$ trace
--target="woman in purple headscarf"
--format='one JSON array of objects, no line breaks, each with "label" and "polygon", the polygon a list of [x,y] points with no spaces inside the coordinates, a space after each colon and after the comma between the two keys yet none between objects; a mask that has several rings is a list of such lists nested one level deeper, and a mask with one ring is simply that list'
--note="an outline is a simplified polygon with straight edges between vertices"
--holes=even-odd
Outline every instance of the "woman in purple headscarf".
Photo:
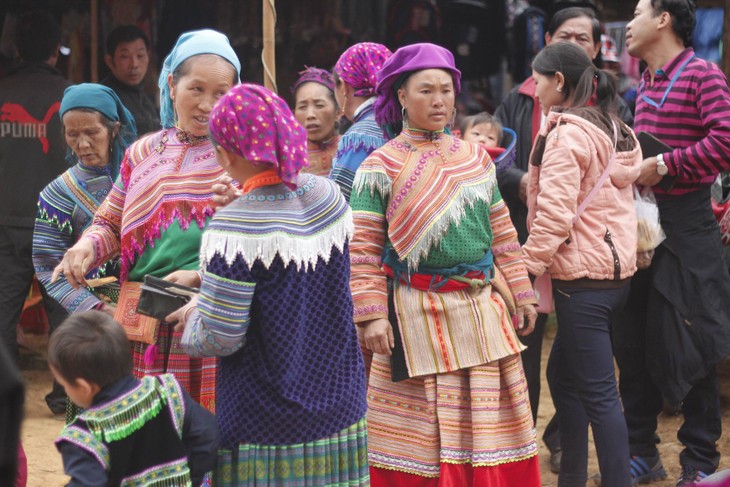
[{"label": "woman in purple headscarf", "polygon": [[338,127],[339,109],[334,93],[335,85],[332,74],[325,70],[308,66],[290,89],[294,95],[294,114],[301,125],[307,130],[307,147],[309,159],[309,168],[302,171],[325,177],[329,176],[332,167],[332,163],[340,138],[337,132]]},{"label": "woman in purple headscarf", "polygon": [[204,273],[199,298],[167,319],[184,323],[183,346],[193,356],[221,356],[216,414],[222,440],[215,486],[368,486],[369,482],[366,451],[366,408],[364,367],[352,321],[352,299],[348,283],[349,263],[348,243],[353,231],[351,211],[333,181],[299,171],[307,165],[306,133],[283,100],[262,86],[243,84],[232,88],[218,103],[210,116],[210,131],[218,162],[236,180],[243,184],[243,196],[216,213],[201,243],[201,269]]},{"label": "woman in purple headscarf", "polygon": [[385,45],[368,42],[354,44],[341,55],[334,68],[336,88],[335,94],[345,117],[353,123],[340,140],[330,176],[340,187],[344,196],[349,200],[353,180],[358,167],[369,154],[384,144],[388,140],[375,119],[373,108],[378,73],[384,63],[392,54]]},{"label": "woman in purple headscarf", "polygon": [[447,129],[454,115],[454,99],[460,88],[460,74],[449,51],[433,44],[416,44],[400,48],[387,60],[379,74],[374,116],[395,137],[368,157],[357,170],[350,199],[356,229],[351,248],[351,287],[355,307],[354,319],[368,348],[374,352],[368,386],[368,447],[372,486],[466,487],[479,486],[540,486],[540,477],[535,434],[520,355],[522,348],[515,333],[530,334],[537,314],[534,309],[535,297],[522,259],[516,233],[497,186],[494,164],[481,146],[454,138]]}]

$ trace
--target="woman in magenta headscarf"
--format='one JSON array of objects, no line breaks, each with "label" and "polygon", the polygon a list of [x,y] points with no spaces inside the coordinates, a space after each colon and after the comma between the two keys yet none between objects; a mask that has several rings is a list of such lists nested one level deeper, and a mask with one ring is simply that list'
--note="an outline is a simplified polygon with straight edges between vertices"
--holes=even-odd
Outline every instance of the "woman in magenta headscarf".
[{"label": "woman in magenta headscarf", "polygon": [[340,137],[337,132],[339,115],[340,110],[335,97],[335,84],[331,73],[322,69],[309,67],[302,71],[291,89],[294,96],[294,114],[301,125],[307,130],[307,147],[309,159],[309,167],[302,170],[316,175],[325,177],[329,176]]},{"label": "woman in magenta headscarf", "polygon": [[369,154],[383,145],[387,140],[384,133],[375,120],[373,108],[378,73],[384,63],[392,54],[384,45],[368,42],[363,42],[350,47],[341,55],[334,68],[336,88],[335,94],[345,117],[353,123],[340,140],[330,176],[340,187],[344,196],[349,200],[353,180],[358,167]]},{"label": "woman in magenta headscarf", "polygon": [[353,230],[350,210],[335,184],[324,178],[299,172],[307,165],[306,134],[283,100],[262,86],[243,84],[232,88],[213,109],[209,126],[218,161],[231,177],[243,184],[243,196],[217,212],[204,235],[201,246],[201,269],[204,273],[199,299],[167,319],[184,322],[183,346],[194,356],[221,356],[216,416],[223,437],[215,486],[299,486],[364,487],[369,485],[366,451],[366,409],[364,368],[352,319],[352,299],[348,283],[349,263],[348,243]]},{"label": "woman in magenta headscarf", "polygon": [[361,165],[356,174],[350,201],[356,228],[351,248],[351,283],[356,321],[368,348],[374,352],[368,387],[368,452],[373,487],[498,486],[532,487],[541,485],[535,435],[516,333],[530,334],[536,315],[534,294],[521,256],[517,235],[497,186],[495,166],[481,146],[453,138],[446,129],[454,114],[454,99],[460,88],[460,74],[449,51],[433,44],[416,44],[401,48],[382,66],[377,87],[376,119],[396,137],[371,154]]}]

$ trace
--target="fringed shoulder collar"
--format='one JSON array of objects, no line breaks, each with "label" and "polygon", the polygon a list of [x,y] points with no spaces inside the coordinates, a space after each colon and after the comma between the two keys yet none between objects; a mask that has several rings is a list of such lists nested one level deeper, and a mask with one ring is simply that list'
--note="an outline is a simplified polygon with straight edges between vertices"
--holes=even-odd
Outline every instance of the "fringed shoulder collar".
[{"label": "fringed shoulder collar", "polygon": [[201,248],[201,262],[207,263],[217,254],[223,256],[230,265],[240,256],[250,268],[259,259],[267,269],[278,255],[285,264],[294,263],[302,270],[315,267],[319,259],[328,262],[334,247],[343,252],[345,245],[354,233],[351,211],[336,185],[332,181],[309,174],[300,174],[297,190],[290,190],[282,184],[257,188],[245,194],[235,202],[217,213],[203,237]]}]

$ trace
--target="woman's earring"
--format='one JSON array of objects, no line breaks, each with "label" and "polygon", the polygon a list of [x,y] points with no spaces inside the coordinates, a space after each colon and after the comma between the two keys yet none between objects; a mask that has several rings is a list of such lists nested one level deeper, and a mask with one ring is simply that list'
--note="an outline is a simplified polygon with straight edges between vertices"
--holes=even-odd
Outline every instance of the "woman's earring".
[{"label": "woman's earring", "polygon": [[457,112],[456,107],[454,107],[453,110],[451,119],[449,125],[451,127],[453,127],[455,123],[455,120]]},{"label": "woman's earring", "polygon": [[402,124],[404,128],[408,127],[407,118],[407,112],[405,108],[405,106],[402,106],[401,112],[402,118]]},{"label": "woman's earring", "polygon": [[563,88],[559,86],[556,88],[557,92],[561,93],[563,92]]}]

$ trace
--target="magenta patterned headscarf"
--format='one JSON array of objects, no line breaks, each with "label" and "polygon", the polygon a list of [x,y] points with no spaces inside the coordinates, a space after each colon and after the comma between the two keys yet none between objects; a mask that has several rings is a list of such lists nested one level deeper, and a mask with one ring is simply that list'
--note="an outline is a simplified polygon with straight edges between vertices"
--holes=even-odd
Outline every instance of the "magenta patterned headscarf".
[{"label": "magenta patterned headscarf", "polygon": [[299,124],[284,100],[263,86],[251,84],[239,84],[226,93],[218,102],[211,113],[209,127],[212,139],[226,150],[246,159],[255,165],[264,165],[276,169],[279,176],[289,188],[296,189],[297,176],[302,168],[308,165],[306,130]]},{"label": "magenta patterned headscarf", "polygon": [[383,64],[392,54],[390,50],[385,46],[381,44],[369,42],[362,42],[354,45],[347,49],[340,57],[336,64],[334,69],[337,74],[342,80],[355,89],[355,96],[367,97],[374,96],[377,83],[377,74],[380,70]]},{"label": "magenta patterned headscarf", "polygon": [[299,73],[300,77],[296,81],[291,87],[291,93],[295,94],[296,90],[303,84],[309,82],[313,82],[321,84],[334,93],[335,89],[335,83],[332,74],[326,70],[314,67],[305,67],[305,70]]}]

